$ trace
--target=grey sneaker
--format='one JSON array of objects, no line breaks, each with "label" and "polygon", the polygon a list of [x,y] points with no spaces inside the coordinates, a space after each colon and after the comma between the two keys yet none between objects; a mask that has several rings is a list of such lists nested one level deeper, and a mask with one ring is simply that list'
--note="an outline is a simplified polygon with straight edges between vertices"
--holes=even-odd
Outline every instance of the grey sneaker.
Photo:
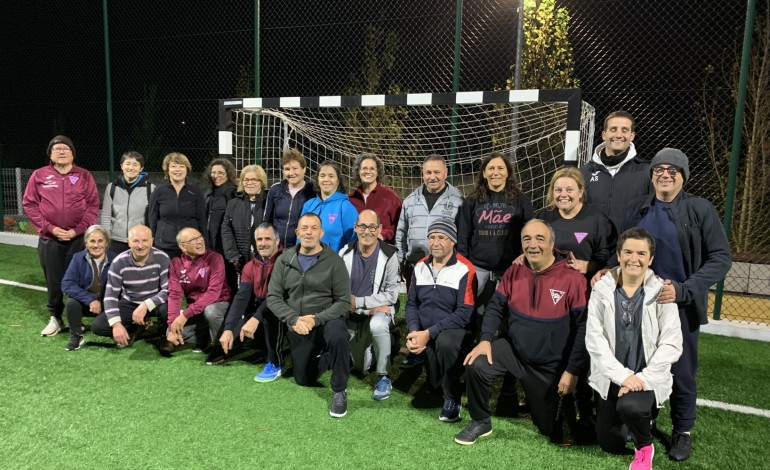
[{"label": "grey sneaker", "polygon": [[392,390],[392,385],[391,380],[386,376],[382,376],[378,381],[375,386],[375,388],[372,397],[374,400],[379,401],[384,400],[389,398]]},{"label": "grey sneaker", "polygon": [[464,429],[457,434],[454,440],[457,444],[469,446],[474,444],[478,438],[488,436],[492,433],[491,419],[487,419],[485,420],[474,420]]},{"label": "grey sneaker", "polygon": [[330,411],[329,412],[330,416],[336,418],[340,418],[345,416],[347,412],[347,394],[346,390],[341,392],[336,392],[333,394]]},{"label": "grey sneaker", "polygon": [[41,332],[41,336],[55,336],[60,332],[62,328],[62,324],[60,320],[53,316],[51,316],[49,322],[45,328]]}]

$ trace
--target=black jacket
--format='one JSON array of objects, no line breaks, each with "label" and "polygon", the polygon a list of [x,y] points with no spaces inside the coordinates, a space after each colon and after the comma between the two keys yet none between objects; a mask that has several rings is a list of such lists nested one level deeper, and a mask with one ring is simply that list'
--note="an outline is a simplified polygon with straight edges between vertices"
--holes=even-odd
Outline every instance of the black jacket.
[{"label": "black jacket", "polygon": [[[676,228],[683,255],[686,279],[682,284],[674,282],[677,304],[684,309],[691,320],[697,319],[700,324],[707,324],[708,288],[724,278],[731,266],[731,255],[730,246],[721,222],[713,205],[705,199],[681,191],[672,202],[669,214]],[[655,195],[639,197],[631,202],[623,225],[624,229],[637,226],[642,217],[649,211]]]},{"label": "black jacket", "polygon": [[172,185],[168,183],[160,186],[151,194],[149,212],[149,221],[154,239],[154,246],[162,250],[178,250],[178,245],[176,241],[176,236],[181,229],[188,227],[195,228],[204,234],[206,221],[205,216],[205,206],[202,192],[195,186],[185,184],[178,195]]},{"label": "black jacket", "polygon": [[220,230],[228,202],[234,198],[236,194],[236,186],[228,182],[226,182],[218,187],[213,187],[206,191],[204,196],[207,220],[207,224],[205,232],[206,244],[207,248],[218,252],[222,255],[223,251],[222,238]]},{"label": "black jacket", "polygon": [[628,205],[634,199],[652,193],[649,162],[635,156],[620,167],[614,178],[604,166],[593,160],[580,168],[585,181],[585,203],[593,206],[609,217],[620,233],[620,227],[624,220]]},{"label": "black jacket", "polygon": [[246,193],[240,193],[228,202],[221,226],[221,236],[225,259],[232,264],[239,260],[242,267],[250,258],[251,250],[255,243],[254,236],[254,230],[262,221],[266,198],[266,194],[263,190],[256,197],[257,213],[253,226],[251,222],[251,203]]}]

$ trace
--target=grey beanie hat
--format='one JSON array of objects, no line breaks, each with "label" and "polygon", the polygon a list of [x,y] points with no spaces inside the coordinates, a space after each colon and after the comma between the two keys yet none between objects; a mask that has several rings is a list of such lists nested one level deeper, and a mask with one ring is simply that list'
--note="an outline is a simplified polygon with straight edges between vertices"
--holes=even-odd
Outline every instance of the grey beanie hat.
[{"label": "grey beanie hat", "polygon": [[74,158],[75,154],[75,149],[74,145],[72,141],[69,137],[62,135],[56,135],[49,143],[47,149],[47,153],[50,158],[51,154],[52,148],[55,144],[63,144],[68,146],[72,152]]},{"label": "grey beanie hat", "polygon": [[443,234],[450,238],[454,243],[457,243],[457,230],[455,225],[453,221],[449,219],[442,218],[436,220],[431,223],[426,234],[429,235],[432,233],[438,232]]},{"label": "grey beanie hat", "polygon": [[689,178],[689,163],[688,158],[681,150],[673,148],[664,148],[655,155],[650,165],[650,174],[653,168],[661,164],[668,164],[676,167],[682,171],[684,182],[686,182]]}]

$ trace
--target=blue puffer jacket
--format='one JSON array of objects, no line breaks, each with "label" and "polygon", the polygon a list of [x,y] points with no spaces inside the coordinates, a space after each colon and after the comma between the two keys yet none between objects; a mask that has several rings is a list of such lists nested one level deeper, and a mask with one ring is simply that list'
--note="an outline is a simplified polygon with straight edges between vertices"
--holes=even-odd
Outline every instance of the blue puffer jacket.
[{"label": "blue puffer jacket", "polygon": [[311,212],[317,214],[321,218],[324,234],[321,239],[325,243],[336,253],[344,246],[357,238],[354,228],[358,215],[358,211],[345,194],[337,192],[323,200],[320,196],[308,200],[304,205],[300,216]]},{"label": "blue puffer jacket", "polygon": [[[87,290],[91,285],[93,278],[93,272],[88,255],[88,251],[84,250],[74,254],[61,283],[62,291],[69,297],[87,305],[93,301],[99,299]],[[108,249],[106,252],[106,259],[102,268],[101,273],[103,290],[107,283],[107,276],[111,263],[118,254]]]}]

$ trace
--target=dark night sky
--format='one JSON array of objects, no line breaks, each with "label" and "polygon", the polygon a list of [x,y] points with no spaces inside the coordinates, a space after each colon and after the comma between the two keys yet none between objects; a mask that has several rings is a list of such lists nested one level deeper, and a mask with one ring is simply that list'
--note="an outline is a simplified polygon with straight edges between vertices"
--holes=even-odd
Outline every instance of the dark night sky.
[{"label": "dark night sky", "polygon": [[[721,61],[740,41],[744,6],[716,0],[650,1],[585,0],[580,2],[560,1],[572,9],[571,39],[575,48],[576,71],[587,100],[597,108],[597,117],[622,106],[637,115],[640,126],[637,142],[653,149],[683,141],[697,143],[693,108],[705,64]],[[234,96],[239,68],[253,64],[253,2],[221,2],[213,9],[210,2],[144,1],[110,2],[110,46],[116,154],[132,147],[143,86],[158,86],[157,121],[167,147],[183,151],[202,166],[214,147],[218,99]],[[93,169],[107,169],[107,138],[102,10],[100,2],[4,0],[0,6],[4,23],[0,31],[0,110],[2,121],[3,166],[35,167],[32,161],[44,161],[45,145],[55,132],[63,131],[74,137],[80,159]],[[389,76],[410,91],[451,91],[454,0],[429,2],[329,1],[285,0],[281,2],[262,2],[262,95],[269,96],[339,94],[350,84],[350,74],[359,68],[364,22],[385,17],[380,25],[399,33],[401,44],[398,63]],[[466,2],[461,89],[489,89],[504,82],[515,49],[515,13],[507,11],[509,1]]]}]

